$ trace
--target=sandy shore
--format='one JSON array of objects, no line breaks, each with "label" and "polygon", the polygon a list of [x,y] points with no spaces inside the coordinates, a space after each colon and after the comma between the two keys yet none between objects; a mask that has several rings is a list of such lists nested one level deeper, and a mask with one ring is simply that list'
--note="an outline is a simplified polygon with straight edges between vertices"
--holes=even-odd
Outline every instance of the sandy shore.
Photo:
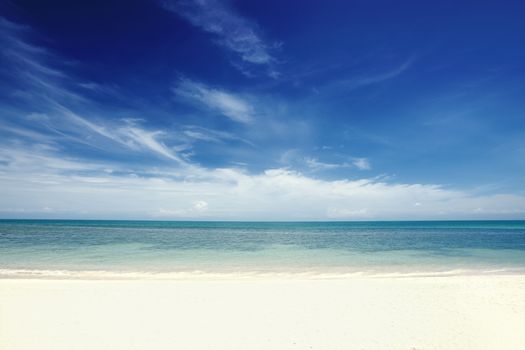
[{"label": "sandy shore", "polygon": [[520,350],[525,348],[525,275],[510,276],[472,276],[399,278],[389,277],[351,277],[327,280],[296,278],[265,278],[241,280],[123,280],[26,280],[0,279],[0,350],[42,349],[246,349],[412,349],[469,349]]}]

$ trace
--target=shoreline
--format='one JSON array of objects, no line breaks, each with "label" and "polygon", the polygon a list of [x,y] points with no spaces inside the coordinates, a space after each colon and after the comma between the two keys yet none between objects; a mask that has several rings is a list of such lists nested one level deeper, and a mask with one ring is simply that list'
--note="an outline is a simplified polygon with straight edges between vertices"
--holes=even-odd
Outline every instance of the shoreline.
[{"label": "shoreline", "polygon": [[480,276],[525,276],[525,270],[521,268],[511,268],[473,269],[466,268],[442,269],[397,270],[393,269],[360,270],[328,269],[324,271],[308,269],[282,270],[278,269],[270,270],[223,270],[205,271],[201,270],[161,271],[96,270],[66,270],[24,269],[0,269],[0,280],[84,280],[88,281],[107,280],[168,280],[226,280],[265,279],[269,280],[276,279],[313,279],[326,280],[356,278],[410,278]]}]

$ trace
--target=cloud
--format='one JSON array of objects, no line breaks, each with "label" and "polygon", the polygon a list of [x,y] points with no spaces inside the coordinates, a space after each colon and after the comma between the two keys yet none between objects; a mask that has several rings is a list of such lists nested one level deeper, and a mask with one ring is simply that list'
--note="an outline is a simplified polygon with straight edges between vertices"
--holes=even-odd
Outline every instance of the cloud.
[{"label": "cloud", "polygon": [[[71,89],[76,84],[70,76],[57,68],[51,68],[51,62],[61,61],[46,50],[28,43],[22,36],[22,28],[2,19],[0,23],[0,30],[5,46],[0,59],[9,69],[0,71],[14,88],[15,96],[0,104],[2,110],[0,132],[27,144],[34,142],[55,146],[72,142],[88,147],[111,152],[108,148],[118,146],[122,149],[134,152],[148,152],[177,162],[181,164],[186,163],[172,147],[168,147],[163,141],[167,136],[165,130],[143,127],[137,119],[119,119],[106,115],[98,115],[94,103]],[[10,123],[5,120],[10,113],[16,116]],[[89,117],[79,115],[75,110],[83,110]],[[26,112],[37,109],[38,113]],[[87,83],[89,87],[99,86]]]},{"label": "cloud", "polygon": [[187,79],[181,79],[173,88],[174,95],[181,97],[206,108],[212,111],[217,112],[230,119],[236,122],[245,123],[249,123],[253,121],[254,117],[254,112],[252,106],[246,101],[240,97],[228,92],[210,87],[198,82]]},{"label": "cloud", "polygon": [[64,100],[74,103],[85,101],[83,97],[68,87],[73,81],[70,76],[61,69],[64,60],[58,59],[46,49],[32,44],[27,38],[31,32],[29,28],[16,25],[4,19],[0,19],[0,44],[2,48],[0,55],[0,64],[4,69],[0,70],[0,91],[5,89],[5,96],[9,96],[9,102],[15,105],[18,101],[31,105],[47,104],[51,101]]},{"label": "cloud", "polygon": [[367,158],[350,158],[352,159],[351,163],[347,162],[337,163],[328,163],[319,161],[317,158],[305,157],[304,160],[305,164],[311,169],[315,171],[321,171],[334,169],[345,168],[350,168],[354,167],[360,170],[368,170],[372,168]]},{"label": "cloud", "polygon": [[74,135],[73,140],[85,144],[93,145],[110,141],[126,149],[134,151],[147,151],[152,153],[181,163],[186,163],[172,148],[168,147],[163,143],[162,138],[166,136],[166,132],[161,130],[150,130],[143,128],[140,124],[140,120],[132,119],[123,119],[115,121],[97,122],[80,116],[64,106],[56,104],[53,116],[46,119],[48,125],[52,126],[53,130],[57,131],[64,135]]},{"label": "cloud", "polygon": [[369,160],[366,158],[353,158],[353,165],[356,167],[360,170],[367,170],[371,169],[371,166]]},{"label": "cloud", "polygon": [[[78,83],[76,78],[60,69],[60,65],[64,60],[45,49],[29,43],[27,39],[32,30],[2,20],[0,24],[0,42],[4,44],[4,49],[0,55],[0,64],[8,69],[0,70],[0,92],[5,92],[6,99],[0,100],[0,133],[12,141],[23,142],[27,145],[36,142],[60,148],[65,152],[73,147],[76,151],[92,153],[94,149],[105,154],[136,155],[147,153],[187,166],[187,157],[195,141],[220,142],[227,140],[240,142],[253,146],[250,141],[230,133],[197,126],[172,125],[168,130],[150,124],[150,111],[136,111],[132,113],[145,119],[123,119],[121,115],[113,115],[107,110],[118,111],[114,106],[100,105],[95,101],[84,97],[83,93],[101,90],[101,85],[88,82]],[[249,123],[253,118],[253,107],[241,97],[188,80],[182,80],[176,91],[202,106],[241,123]]]},{"label": "cloud", "polygon": [[305,157],[304,160],[305,164],[311,169],[315,171],[318,171],[335,169],[348,166],[349,165],[345,163],[343,164],[332,163],[320,162],[317,158]]},{"label": "cloud", "polygon": [[181,159],[171,150],[162,143],[157,138],[165,134],[163,131],[148,131],[140,128],[134,125],[129,125],[119,129],[119,133],[124,137],[124,140],[128,140],[128,142],[132,147],[145,148],[170,159],[175,160],[181,162]]},{"label": "cloud", "polygon": [[200,200],[193,202],[193,209],[197,211],[206,211],[208,208],[208,203],[205,201]]},{"label": "cloud", "polygon": [[208,208],[208,203],[201,200],[192,202],[187,208],[182,207],[177,209],[170,209],[160,208],[157,210],[150,213],[151,217],[158,218],[189,218],[187,217],[197,218],[201,217],[205,213]]},{"label": "cloud", "polygon": [[367,219],[371,218],[371,217],[366,208],[358,209],[354,209],[352,210],[344,208],[327,208],[327,217],[331,219]]},{"label": "cloud", "polygon": [[[293,166],[301,168],[305,168],[311,172],[317,172],[326,171],[345,168],[350,169],[355,168],[359,170],[370,170],[371,166],[369,160],[363,157],[351,157],[338,155],[342,161],[338,162],[330,162],[322,161],[315,157],[309,156],[302,156],[300,151],[297,149],[291,149],[282,153],[279,159],[279,163],[289,166]],[[330,148],[321,148],[325,150]]]},{"label": "cloud", "polygon": [[371,73],[365,76],[361,76],[355,77],[339,80],[334,83],[330,84],[329,87],[352,89],[356,89],[380,83],[389,80],[393,79],[397,77],[407,71],[414,63],[415,59],[413,57],[403,62],[398,66],[390,70],[386,71],[382,73],[376,74]]},{"label": "cloud", "polygon": [[238,136],[232,133],[223,131],[215,130],[199,126],[193,125],[186,125],[182,127],[182,134],[191,140],[202,141],[217,143],[221,143],[227,140],[232,141],[238,141],[253,147],[255,146],[252,142],[248,140]]},{"label": "cloud", "polygon": [[268,44],[261,37],[256,25],[247,19],[238,14],[223,1],[215,0],[183,0],[181,1],[162,1],[161,3],[165,9],[177,13],[186,19],[193,25],[204,31],[212,34],[219,45],[236,54],[241,60],[233,63],[235,67],[248,76],[253,75],[247,66],[252,66],[256,65],[268,67],[268,75],[275,77],[279,74],[272,67],[276,60],[270,52],[279,45],[275,44]]},{"label": "cloud", "polygon": [[385,81],[386,80],[392,79],[398,76],[408,70],[413,63],[414,59],[411,58],[392,70],[386,72],[378,75],[374,75],[366,77],[364,77],[354,80],[352,84],[358,86],[370,85],[373,84]]},{"label": "cloud", "polygon": [[[79,159],[61,159],[49,152],[10,149],[0,149],[0,166],[0,215],[7,217],[22,212],[27,216],[109,218],[157,218],[264,220],[392,219],[513,218],[525,216],[525,198],[517,195],[477,195],[462,191],[447,189],[437,185],[390,183],[372,179],[348,180],[323,180],[307,176],[298,172],[285,169],[271,169],[253,174],[235,168],[207,169],[202,167],[174,168],[167,167],[154,169],[142,168],[136,163],[132,169],[117,165],[89,163]],[[53,213],[43,213],[40,208],[53,208]]]}]

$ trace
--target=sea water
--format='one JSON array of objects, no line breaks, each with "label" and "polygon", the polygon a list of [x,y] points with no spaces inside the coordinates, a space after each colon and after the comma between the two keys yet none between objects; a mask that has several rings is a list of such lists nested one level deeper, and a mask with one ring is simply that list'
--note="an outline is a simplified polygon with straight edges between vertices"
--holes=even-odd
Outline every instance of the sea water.
[{"label": "sea water", "polygon": [[449,273],[453,272],[500,273],[523,273],[525,269],[525,221],[475,221],[369,222],[195,222],[139,221],[27,220],[0,220],[0,276],[73,276],[88,272],[113,274],[138,273],[150,274],[183,273],[308,273],[316,274],[343,273]]}]

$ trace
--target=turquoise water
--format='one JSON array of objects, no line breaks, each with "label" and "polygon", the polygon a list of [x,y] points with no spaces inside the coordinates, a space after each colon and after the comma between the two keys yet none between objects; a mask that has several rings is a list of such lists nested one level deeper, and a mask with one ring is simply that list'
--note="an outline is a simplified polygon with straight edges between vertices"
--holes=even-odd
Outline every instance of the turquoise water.
[{"label": "turquoise water", "polygon": [[93,271],[161,273],[168,272],[307,272],[319,273],[432,272],[459,270],[491,272],[510,271],[522,273],[525,269],[525,221],[450,221],[428,222],[192,222],[128,221],[19,220],[0,220],[0,275],[9,275],[31,271]]}]

